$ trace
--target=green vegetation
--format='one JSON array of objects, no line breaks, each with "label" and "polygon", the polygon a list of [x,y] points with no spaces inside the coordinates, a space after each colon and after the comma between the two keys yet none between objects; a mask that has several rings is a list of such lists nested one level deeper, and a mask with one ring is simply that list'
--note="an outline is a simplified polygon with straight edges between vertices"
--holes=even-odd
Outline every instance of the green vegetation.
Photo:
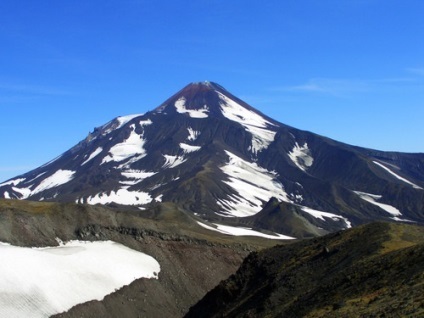
[{"label": "green vegetation", "polygon": [[57,209],[57,203],[47,202],[30,201],[14,200],[4,199],[0,199],[0,212],[4,212],[6,210],[10,209],[10,210],[36,214],[41,213],[54,213]]}]

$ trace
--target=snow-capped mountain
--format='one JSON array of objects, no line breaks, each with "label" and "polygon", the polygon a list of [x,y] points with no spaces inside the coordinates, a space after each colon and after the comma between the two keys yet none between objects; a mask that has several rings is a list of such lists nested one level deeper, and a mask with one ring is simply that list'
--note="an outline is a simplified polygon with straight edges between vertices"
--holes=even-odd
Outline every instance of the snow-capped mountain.
[{"label": "snow-capped mountain", "polygon": [[0,184],[0,197],[6,198],[74,202],[81,204],[100,204],[134,206],[142,209],[161,202],[174,202],[205,221],[202,225],[218,231],[226,224],[253,227],[296,237],[322,234],[326,232],[349,227],[373,220],[388,220],[424,223],[424,154],[410,154],[380,151],[351,146],[305,131],[299,130],[273,120],[234,96],[218,84],[210,82],[199,82],[190,84],[155,109],[144,114],[119,117],[96,129],[74,147],[50,162],[34,170]]}]

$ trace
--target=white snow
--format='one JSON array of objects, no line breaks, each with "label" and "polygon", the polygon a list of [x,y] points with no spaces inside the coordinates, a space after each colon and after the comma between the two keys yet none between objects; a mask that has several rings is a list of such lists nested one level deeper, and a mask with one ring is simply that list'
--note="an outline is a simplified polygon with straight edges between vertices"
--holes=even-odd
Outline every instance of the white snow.
[{"label": "white snow", "polygon": [[226,118],[239,123],[252,135],[252,145],[250,150],[255,154],[268,147],[270,143],[274,140],[276,132],[267,129],[268,126],[274,126],[273,124],[258,114],[240,105],[219,92],[217,92],[221,100],[220,104],[222,113]]},{"label": "white snow", "polygon": [[135,125],[131,125],[132,131],[129,137],[121,143],[115,145],[109,150],[109,154],[103,159],[102,164],[106,163],[111,161],[120,162],[133,156],[138,155],[144,157],[146,154],[144,147],[146,140],[143,139],[143,135],[140,135],[135,132]]},{"label": "white snow", "polygon": [[119,123],[118,127],[115,129],[119,129],[120,128],[133,119],[137,117],[143,116],[143,114],[132,114],[134,115],[130,115],[117,117],[117,120]]},{"label": "white snow", "polygon": [[148,193],[140,191],[130,191],[127,189],[123,188],[116,191],[112,191],[109,193],[99,193],[93,196],[89,196],[86,200],[86,203],[91,205],[100,204],[106,204],[115,203],[125,205],[141,205],[150,203],[152,200],[151,196]]},{"label": "white snow", "polygon": [[28,184],[29,184],[43,175],[47,173],[47,171],[44,172],[39,174],[34,178],[26,182]]},{"label": "white snow", "polygon": [[148,120],[143,120],[139,121],[140,126],[145,126],[149,125],[153,123],[150,119],[146,119]]},{"label": "white snow", "polygon": [[201,149],[201,146],[195,146],[183,143],[181,143],[179,144],[180,148],[185,152],[183,153],[189,153],[197,151]]},{"label": "white snow", "polygon": [[351,228],[352,226],[350,221],[346,218],[332,213],[316,210],[305,206],[298,206],[305,212],[311,215],[316,218],[326,221],[325,217],[326,218],[330,218],[336,221],[341,221],[345,222],[346,226],[346,228]]},{"label": "white snow", "polygon": [[258,114],[240,105],[234,101],[228,98],[223,94],[219,92],[216,93],[220,96],[221,102],[220,104],[222,112],[224,116],[231,120],[245,125],[249,125],[263,128],[267,128],[268,125],[274,125],[268,121]]},{"label": "white snow", "polygon": [[416,189],[420,189],[423,190],[423,188],[417,185],[402,177],[397,174],[382,164],[376,161],[373,161],[373,163],[374,163],[385,170],[398,179],[412,186]]},{"label": "white snow", "polygon": [[127,170],[120,173],[126,178],[131,179],[143,180],[152,176],[157,173],[155,172],[147,172],[143,170]]},{"label": "white snow", "polygon": [[290,192],[289,197],[291,200],[292,201],[296,203],[301,203],[304,199],[302,194],[299,194],[291,193]]},{"label": "white snow", "polygon": [[129,185],[133,185],[137,184],[150,177],[156,174],[156,172],[147,172],[143,170],[126,170],[121,172],[121,174],[124,178],[131,179],[129,180],[120,181],[121,184]]},{"label": "white snow", "polygon": [[71,241],[58,247],[36,248],[17,247],[4,243],[0,243],[0,254],[2,259],[0,263],[0,317],[27,318],[48,317],[68,310],[75,305],[93,300],[101,300],[107,295],[139,278],[158,278],[157,274],[160,270],[160,265],[155,259],[148,255],[128,248],[120,244],[111,241],[99,242],[91,242]]},{"label": "white snow", "polygon": [[187,113],[190,117],[195,118],[207,118],[208,116],[209,109],[205,104],[203,108],[199,109],[188,109],[185,107],[186,99],[182,97],[176,101],[174,105],[178,113],[182,113],[183,114]]},{"label": "white snow", "polygon": [[26,180],[26,178],[18,178],[20,179],[16,179],[5,182],[0,184],[0,188],[2,186],[11,185],[16,186],[20,183]]},{"label": "white snow", "polygon": [[411,220],[399,218],[397,217],[393,217],[390,219],[394,219],[392,220],[400,222],[405,222],[416,223],[416,222]]},{"label": "white snow", "polygon": [[102,147],[98,147],[94,152],[90,154],[90,156],[80,165],[82,166],[89,162],[90,161],[98,155],[103,151],[103,148]]},{"label": "white snow", "polygon": [[136,162],[145,157],[146,155],[145,151],[144,153],[140,154],[141,155],[136,155],[125,161],[118,166],[117,167],[116,169],[120,170],[125,169],[129,169],[132,163]]},{"label": "white snow", "polygon": [[289,155],[289,157],[298,168],[304,171],[308,168],[312,166],[313,162],[313,157],[311,156],[311,152],[306,142],[305,142],[303,146],[299,146],[297,142],[296,142],[291,152],[287,154]]},{"label": "white snow", "polygon": [[227,216],[244,217],[253,215],[259,212],[262,208],[263,203],[269,201],[270,197],[275,197],[279,200],[288,202],[289,200],[282,184],[277,181],[275,172],[271,172],[259,166],[255,163],[250,163],[227,151],[226,152],[229,157],[229,163],[220,168],[224,173],[229,176],[228,180],[224,182],[232,188],[237,194],[229,196],[227,200],[218,200],[218,204],[224,209],[218,213]]},{"label": "white snow", "polygon": [[363,192],[358,191],[354,191],[355,193],[359,195],[360,198],[372,204],[377,206],[394,216],[399,216],[403,214],[396,208],[390,205],[378,202],[376,201],[382,198],[382,196],[380,195],[371,194]]},{"label": "white snow", "polygon": [[75,172],[76,171],[64,170],[60,169],[50,176],[41,181],[40,183],[35,189],[31,191],[31,195],[33,195],[42,191],[65,184],[73,179]]},{"label": "white snow", "polygon": [[265,234],[258,231],[253,230],[250,228],[239,227],[235,227],[224,225],[214,223],[216,227],[209,226],[203,223],[199,222],[197,222],[200,226],[209,230],[216,231],[225,234],[235,236],[251,236],[262,237],[270,239],[283,240],[289,240],[294,239],[296,238],[276,233],[273,235]]},{"label": "white snow", "polygon": [[[115,130],[116,130],[122,127],[127,123],[133,119],[137,117],[143,116],[143,114],[132,114],[134,115],[121,116],[109,122],[101,127],[103,129],[103,133],[102,135],[104,136]],[[115,127],[116,120],[118,123],[119,124]]]},{"label": "white snow", "polygon": [[187,160],[183,157],[176,156],[170,155],[163,155],[166,161],[163,166],[163,168],[172,168],[177,166],[181,164]]},{"label": "white snow", "polygon": [[267,148],[274,140],[275,138],[276,132],[269,130],[253,126],[250,126],[246,125],[245,127],[252,135],[252,146],[250,150],[255,154],[256,154],[262,150]]},{"label": "white snow", "polygon": [[5,191],[3,196],[4,196],[5,199],[11,199],[10,195],[8,191]]},{"label": "white snow", "polygon": [[196,131],[189,127],[188,129],[189,137],[188,135],[187,140],[191,141],[195,141],[198,137],[200,134],[200,132],[198,131]]},{"label": "white snow", "polygon": [[160,195],[155,198],[155,201],[160,202],[162,202],[163,194]]},{"label": "white snow", "polygon": [[19,199],[23,199],[23,200],[28,198],[31,194],[31,190],[28,188],[22,188],[12,187],[13,191],[17,192],[21,194],[21,198]]}]

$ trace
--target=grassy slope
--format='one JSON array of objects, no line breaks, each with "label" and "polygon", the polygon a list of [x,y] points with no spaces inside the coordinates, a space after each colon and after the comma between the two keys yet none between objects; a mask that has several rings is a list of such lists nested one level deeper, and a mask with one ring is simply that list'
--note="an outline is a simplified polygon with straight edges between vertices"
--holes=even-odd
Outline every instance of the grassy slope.
[{"label": "grassy slope", "polygon": [[201,314],[205,317],[370,317],[399,316],[419,316],[424,314],[424,228],[400,224],[374,223],[323,237],[300,242],[286,246],[279,246],[256,253],[252,253],[244,262],[238,272],[212,290],[189,313],[186,317],[195,317]]},{"label": "grassy slope", "polygon": [[225,235],[214,231],[207,230],[198,225],[195,217],[171,203],[158,204],[155,208],[144,211],[125,208],[110,208],[99,205],[95,206],[60,203],[25,201],[0,199],[0,241],[4,241],[19,245],[36,246],[57,244],[54,238],[58,237],[63,240],[78,239],[84,230],[98,230],[113,229],[121,232],[126,230],[139,231],[162,236],[186,237],[195,240],[204,240],[213,244],[238,245],[243,248],[255,250],[267,247],[274,246],[277,242],[256,237],[237,237]]}]

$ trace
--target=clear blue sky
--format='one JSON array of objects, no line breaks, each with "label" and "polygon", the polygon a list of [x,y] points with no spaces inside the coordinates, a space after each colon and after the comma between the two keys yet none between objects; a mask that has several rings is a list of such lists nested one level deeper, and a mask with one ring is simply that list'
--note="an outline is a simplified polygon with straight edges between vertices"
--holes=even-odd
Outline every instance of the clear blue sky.
[{"label": "clear blue sky", "polygon": [[389,0],[269,0],[265,1],[253,0],[165,0],[161,1],[127,0],[76,0],[68,1],[46,0],[39,1],[5,0],[0,2],[0,106],[1,114],[0,137],[0,182],[47,162],[79,142],[93,129],[120,115],[143,113],[154,108],[189,82],[207,80],[217,82],[264,113],[286,124],[348,143],[376,149],[424,153],[424,0],[397,1]]}]

